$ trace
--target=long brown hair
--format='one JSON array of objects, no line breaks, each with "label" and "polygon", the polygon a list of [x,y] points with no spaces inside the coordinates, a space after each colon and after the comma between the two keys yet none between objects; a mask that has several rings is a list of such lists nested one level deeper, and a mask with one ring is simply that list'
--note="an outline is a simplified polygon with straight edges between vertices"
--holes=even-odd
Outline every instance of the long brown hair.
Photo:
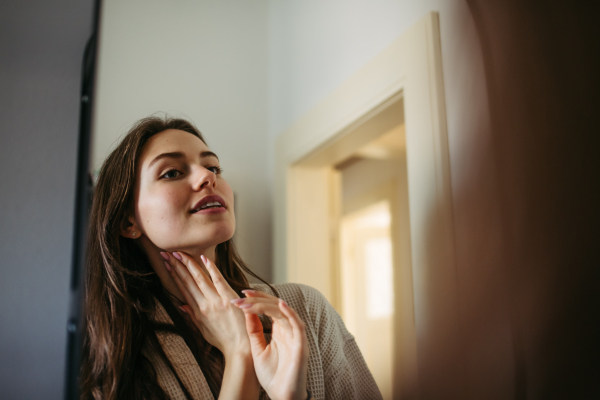
[{"label": "long brown hair", "polygon": [[[152,269],[145,253],[130,239],[119,235],[134,207],[134,190],[136,179],[136,165],[147,141],[153,136],[166,130],[175,129],[187,132],[205,142],[200,132],[190,122],[180,119],[153,116],[138,121],[103,164],[95,187],[91,210],[88,240],[85,310],[85,331],[82,368],[80,379],[83,399],[168,399],[158,382],[155,368],[142,351],[143,346],[161,357],[177,379],[184,393],[189,398],[189,393],[180,380],[157,340],[156,331],[161,329],[182,335],[190,347],[199,340],[186,340],[193,336],[191,327],[175,322],[176,326],[158,326],[152,319],[156,301],[162,291],[160,281]],[[216,264],[231,287],[241,296],[241,291],[250,287],[244,272],[267,283],[247,268],[235,249],[232,240],[217,245],[216,251]],[[200,337],[200,344],[190,350],[197,353],[196,357],[214,396],[218,398],[224,366],[222,353]]]}]

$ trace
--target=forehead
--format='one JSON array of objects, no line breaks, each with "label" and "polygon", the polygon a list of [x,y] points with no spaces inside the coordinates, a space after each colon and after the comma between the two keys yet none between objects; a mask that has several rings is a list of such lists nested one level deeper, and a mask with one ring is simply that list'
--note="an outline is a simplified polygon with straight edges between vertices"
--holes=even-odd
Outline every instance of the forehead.
[{"label": "forehead", "polygon": [[209,149],[205,143],[196,136],[188,132],[173,129],[169,129],[153,136],[149,139],[140,158],[140,164],[144,165],[148,163],[158,155],[163,153],[176,152],[180,152],[186,154],[198,154]]}]

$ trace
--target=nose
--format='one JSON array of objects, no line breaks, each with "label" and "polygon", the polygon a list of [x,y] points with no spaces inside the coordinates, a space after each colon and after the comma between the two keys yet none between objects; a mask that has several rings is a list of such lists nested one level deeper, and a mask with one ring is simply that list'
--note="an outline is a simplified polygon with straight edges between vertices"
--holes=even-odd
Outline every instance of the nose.
[{"label": "nose", "polygon": [[193,189],[198,191],[208,187],[214,187],[216,182],[216,174],[213,172],[201,166],[197,166],[192,174],[193,178],[192,185],[193,185]]}]

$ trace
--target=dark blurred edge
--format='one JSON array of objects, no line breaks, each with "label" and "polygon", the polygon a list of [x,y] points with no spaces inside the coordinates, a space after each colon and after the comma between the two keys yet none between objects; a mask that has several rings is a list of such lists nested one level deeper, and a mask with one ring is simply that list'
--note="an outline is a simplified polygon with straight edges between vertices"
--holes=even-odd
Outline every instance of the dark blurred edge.
[{"label": "dark blurred edge", "polygon": [[73,235],[73,247],[69,305],[69,315],[67,323],[67,346],[65,380],[65,399],[74,400],[79,398],[79,377],[83,331],[83,301],[85,266],[85,254],[89,208],[91,204],[92,187],[93,183],[90,168],[90,159],[92,139],[92,124],[94,91],[96,76],[96,67],[98,43],[98,34],[101,0],[94,0],[93,26],[92,33],[86,45],[83,57],[78,146],[75,198],[75,213]]},{"label": "dark blurred edge", "polygon": [[600,399],[600,268],[599,236],[600,218],[600,170],[598,117],[600,113],[600,3],[584,0],[567,1],[563,0],[466,0],[478,33],[483,57],[491,115],[494,161],[499,180],[501,212],[504,223],[502,264],[507,272],[509,285],[514,365],[514,399]]}]

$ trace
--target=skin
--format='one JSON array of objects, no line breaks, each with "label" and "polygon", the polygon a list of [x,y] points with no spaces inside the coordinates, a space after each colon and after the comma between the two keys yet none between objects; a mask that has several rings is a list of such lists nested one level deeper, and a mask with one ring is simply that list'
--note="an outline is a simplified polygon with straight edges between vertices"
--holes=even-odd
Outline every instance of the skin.
[{"label": "skin", "polygon": [[[249,290],[245,298],[240,298],[227,283],[214,263],[216,246],[232,237],[235,230],[235,221],[232,190],[220,173],[219,160],[199,138],[187,132],[176,130],[167,130],[152,137],[146,145],[137,165],[134,211],[121,233],[125,237],[135,239],[145,252],[165,288],[185,304],[182,308],[209,343],[215,346],[223,353],[225,360],[224,377],[219,399],[258,399],[260,383],[272,399],[291,400],[305,400],[308,353],[308,345],[303,323],[294,310],[275,297]],[[223,208],[211,213],[190,213],[204,196],[220,196],[225,203]],[[272,343],[266,344],[258,314],[265,314],[273,318]]]}]

